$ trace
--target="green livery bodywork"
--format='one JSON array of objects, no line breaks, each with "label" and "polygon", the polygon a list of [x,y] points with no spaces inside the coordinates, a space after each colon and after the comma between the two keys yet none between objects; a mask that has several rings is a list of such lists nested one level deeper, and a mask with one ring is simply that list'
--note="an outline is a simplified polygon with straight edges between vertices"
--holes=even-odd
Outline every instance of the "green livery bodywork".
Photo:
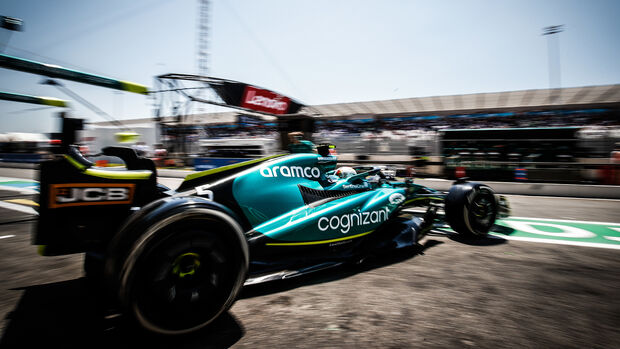
[{"label": "green livery bodywork", "polygon": [[[319,206],[306,205],[268,221],[256,227],[255,230],[275,240],[286,242],[300,242],[300,246],[305,242],[323,242],[327,243],[334,239],[346,238],[374,231],[377,227],[388,220],[392,213],[396,211],[398,205],[389,203],[389,196],[395,192],[391,189],[380,189],[376,191],[370,191],[331,201]],[[403,194],[404,190],[395,190]]]},{"label": "green livery bodywork", "polygon": [[[340,179],[331,175],[337,166],[336,156],[323,156],[312,153],[299,153],[256,160],[248,167],[242,163],[236,166],[241,170],[224,178],[218,177],[215,182],[208,172],[195,174],[187,178],[196,186],[196,190],[229,207],[234,206],[250,227],[249,236],[262,247],[282,247],[327,245],[364,237],[372,233],[392,218],[406,205],[440,198],[440,193],[432,197],[435,192],[430,189],[411,183],[380,181],[371,182],[366,178],[376,175],[378,171],[363,172],[347,179]],[[230,202],[231,193],[235,205]],[[181,185],[185,190],[190,185]],[[199,187],[198,179],[204,184]]]},{"label": "green livery bodywork", "polygon": [[276,217],[303,206],[304,202],[298,186],[301,185],[317,189],[321,187],[318,181],[324,173],[334,168],[337,163],[333,162],[319,164],[317,160],[318,156],[314,154],[303,153],[282,157],[266,163],[255,169],[236,178],[233,185],[233,195],[250,223],[254,227]]}]

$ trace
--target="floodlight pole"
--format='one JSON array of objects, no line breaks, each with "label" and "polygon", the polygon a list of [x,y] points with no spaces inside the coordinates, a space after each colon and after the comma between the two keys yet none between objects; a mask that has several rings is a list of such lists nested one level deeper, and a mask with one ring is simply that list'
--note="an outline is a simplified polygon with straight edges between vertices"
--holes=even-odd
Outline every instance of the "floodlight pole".
[{"label": "floodlight pole", "polygon": [[[548,37],[547,43],[548,45],[548,63],[549,85],[549,89],[557,88],[561,88],[561,71],[560,64],[559,41],[559,36],[553,34],[558,34],[564,30],[564,25],[555,25],[553,26],[544,27],[542,35]],[[557,77],[557,84],[554,84],[554,75],[558,76]],[[555,37],[555,40],[552,39]]]},{"label": "floodlight pole", "polygon": [[6,43],[0,43],[0,52],[2,52],[7,45],[10,40],[13,31],[23,31],[23,22],[21,19],[12,17],[4,16],[0,16],[0,28],[5,29],[9,32]]}]

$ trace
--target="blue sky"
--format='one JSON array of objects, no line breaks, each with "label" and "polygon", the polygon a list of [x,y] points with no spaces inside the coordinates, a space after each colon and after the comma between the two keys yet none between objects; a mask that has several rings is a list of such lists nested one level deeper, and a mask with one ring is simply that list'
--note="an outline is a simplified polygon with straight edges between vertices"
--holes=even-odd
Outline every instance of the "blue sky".
[{"label": "blue sky", "polygon": [[[544,88],[549,86],[546,36],[541,36],[542,27],[564,23],[566,29],[559,36],[562,87],[620,83],[620,24],[617,20],[620,1],[507,1],[426,1],[230,0],[212,0],[210,10],[209,75],[243,81],[269,88],[309,104],[314,104]],[[0,32],[0,45],[6,44],[3,53],[153,86],[153,75],[165,73],[196,73],[198,0],[132,0],[81,1],[1,0],[0,14],[24,19],[24,32]],[[147,97],[66,81],[68,87],[118,119],[152,117],[152,100]],[[39,106],[0,100],[0,132],[52,132],[57,126],[54,109],[31,110]],[[41,77],[0,68],[0,91],[67,98],[53,87],[40,85]],[[94,121],[104,120],[74,101],[72,115]]]}]

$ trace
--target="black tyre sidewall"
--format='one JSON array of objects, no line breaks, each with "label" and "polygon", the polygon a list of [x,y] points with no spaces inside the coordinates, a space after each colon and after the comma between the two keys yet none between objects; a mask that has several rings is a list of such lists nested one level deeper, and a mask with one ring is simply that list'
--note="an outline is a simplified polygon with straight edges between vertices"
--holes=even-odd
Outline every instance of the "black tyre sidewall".
[{"label": "black tyre sidewall", "polygon": [[[119,268],[114,278],[116,293],[121,304],[126,312],[131,314],[140,326],[151,332],[169,335],[182,334],[195,331],[207,325],[221,314],[232,306],[247,276],[248,260],[248,247],[241,228],[233,218],[222,212],[208,208],[200,207],[189,208],[185,207],[173,210],[154,223],[147,226],[138,224],[124,234],[125,241],[119,241],[118,246],[125,249],[116,252],[116,260],[112,263]],[[174,239],[175,227],[189,221],[205,221],[205,228],[210,221],[216,221],[227,229],[217,232],[208,232],[212,234],[219,234],[218,238],[227,243],[232,251],[236,271],[228,297],[221,305],[218,312],[203,322],[189,328],[177,329],[164,328],[146,318],[137,305],[135,291],[139,288],[138,281],[143,262],[166,240]],[[182,234],[185,232],[181,231],[176,234]]]},{"label": "black tyre sidewall", "polygon": [[[493,191],[489,186],[477,183],[465,183],[452,186],[445,200],[445,206],[446,220],[454,231],[464,236],[471,237],[482,237],[486,235],[496,219],[497,215],[498,204]],[[493,201],[493,209],[490,224],[486,227],[478,227],[475,223],[470,220],[470,209],[472,202],[477,195],[480,195],[481,192],[488,192]]]}]

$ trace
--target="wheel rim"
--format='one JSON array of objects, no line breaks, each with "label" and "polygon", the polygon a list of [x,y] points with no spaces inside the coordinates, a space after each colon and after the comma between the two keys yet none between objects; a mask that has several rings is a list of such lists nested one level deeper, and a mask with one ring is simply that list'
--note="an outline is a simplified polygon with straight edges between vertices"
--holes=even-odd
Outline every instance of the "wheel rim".
[{"label": "wheel rim", "polygon": [[469,218],[472,228],[474,228],[475,232],[479,234],[486,234],[494,223],[497,212],[494,194],[485,188],[481,188],[474,196],[470,202],[469,211]]},{"label": "wheel rim", "polygon": [[161,242],[144,260],[133,297],[135,314],[141,321],[146,322],[157,328],[172,332],[180,332],[199,327],[209,322],[221,312],[234,285],[234,266],[232,253],[226,246],[224,242],[214,236],[204,236],[204,232],[193,232],[188,234],[180,234],[175,238]]},{"label": "wheel rim", "polygon": [[182,279],[186,277],[190,277],[194,276],[200,267],[201,262],[200,259],[200,254],[192,252],[188,252],[180,255],[175,259],[172,265],[172,274]]}]

